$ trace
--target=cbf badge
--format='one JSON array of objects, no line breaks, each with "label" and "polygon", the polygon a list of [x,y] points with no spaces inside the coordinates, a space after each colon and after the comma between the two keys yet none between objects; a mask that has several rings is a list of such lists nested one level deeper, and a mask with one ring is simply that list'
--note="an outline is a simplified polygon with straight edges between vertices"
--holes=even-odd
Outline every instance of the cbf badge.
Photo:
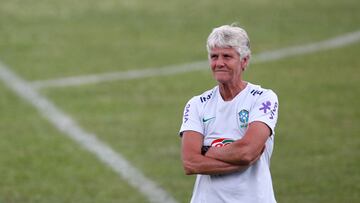
[{"label": "cbf badge", "polygon": [[238,113],[240,122],[240,127],[242,128],[246,128],[248,126],[249,116],[249,112],[246,110],[244,109],[242,110]]}]

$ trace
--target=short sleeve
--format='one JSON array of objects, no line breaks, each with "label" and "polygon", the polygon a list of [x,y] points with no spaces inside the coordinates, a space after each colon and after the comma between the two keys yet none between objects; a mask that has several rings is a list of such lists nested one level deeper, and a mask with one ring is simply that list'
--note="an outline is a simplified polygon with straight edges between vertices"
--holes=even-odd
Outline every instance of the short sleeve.
[{"label": "short sleeve", "polygon": [[279,104],[277,95],[276,95],[273,91],[269,90],[258,96],[260,97],[256,100],[254,105],[250,112],[249,123],[256,121],[260,121],[266,124],[271,130],[273,136],[275,133],[275,128],[277,121]]},{"label": "short sleeve", "polygon": [[189,100],[184,109],[183,118],[182,124],[179,133],[179,135],[182,136],[183,132],[189,130],[198,132],[202,134],[204,134],[203,124],[202,124],[199,112],[200,112],[198,108],[198,97],[193,97],[193,98]]}]

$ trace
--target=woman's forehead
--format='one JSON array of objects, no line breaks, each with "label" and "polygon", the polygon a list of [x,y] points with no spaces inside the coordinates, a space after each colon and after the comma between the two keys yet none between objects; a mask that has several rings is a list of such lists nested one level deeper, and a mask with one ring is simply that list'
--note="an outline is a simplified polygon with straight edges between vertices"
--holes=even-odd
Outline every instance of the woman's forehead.
[{"label": "woman's forehead", "polygon": [[237,53],[235,49],[231,47],[215,47],[210,50],[210,54],[235,54]]}]

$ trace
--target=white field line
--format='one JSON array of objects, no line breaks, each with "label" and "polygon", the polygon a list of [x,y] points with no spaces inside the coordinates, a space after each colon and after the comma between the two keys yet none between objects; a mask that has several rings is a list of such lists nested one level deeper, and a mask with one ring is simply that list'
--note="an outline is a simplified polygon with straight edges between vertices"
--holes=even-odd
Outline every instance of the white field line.
[{"label": "white field line", "polygon": [[108,81],[123,80],[127,80],[141,78],[158,76],[171,75],[198,70],[202,70],[206,68],[209,62],[206,61],[199,61],[199,62],[170,66],[162,67],[164,68],[151,68],[140,70],[135,70],[120,72],[111,72],[98,74],[84,75],[82,76],[68,77],[56,79],[37,81],[32,82],[31,84],[35,89],[50,87],[61,87],[82,85],[89,84],[104,82]]},{"label": "white field line", "polygon": [[46,98],[39,93],[26,81],[21,78],[0,62],[0,79],[21,98],[31,104],[47,119],[58,129],[75,141],[87,150],[94,154],[104,163],[110,167],[119,175],[135,188],[139,190],[143,195],[147,197],[150,202],[155,203],[176,203],[176,200],[152,181],[143,175],[142,172],[133,166],[120,154],[111,149],[109,146],[97,139],[95,135],[85,131],[72,118],[62,111]]},{"label": "white field line", "polygon": [[[73,86],[119,80],[126,80],[149,77],[169,75],[194,71],[208,69],[208,61],[199,61],[197,62],[163,67],[161,68],[152,68],[141,70],[136,70],[120,72],[113,72],[97,74],[69,77],[37,81],[30,83],[34,88],[59,87]],[[264,52],[253,56],[251,63],[259,63],[273,61],[293,56],[296,56],[331,49],[342,47],[352,43],[360,41],[360,31],[355,31],[357,32],[348,33],[337,37],[322,41],[296,46],[269,51]]]}]

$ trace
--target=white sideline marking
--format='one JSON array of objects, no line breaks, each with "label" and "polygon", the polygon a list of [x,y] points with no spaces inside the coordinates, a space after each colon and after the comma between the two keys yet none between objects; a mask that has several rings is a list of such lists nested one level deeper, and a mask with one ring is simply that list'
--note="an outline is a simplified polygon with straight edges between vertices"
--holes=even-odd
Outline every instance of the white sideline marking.
[{"label": "white sideline marking", "polygon": [[318,42],[311,43],[303,45],[296,46],[280,49],[279,50],[267,51],[254,56],[255,62],[259,63],[264,62],[273,61],[291,56],[295,56],[312,53],[324,50],[327,50],[342,47],[347,45],[353,43],[360,41],[360,31],[356,31],[339,36],[326,40]]},{"label": "white sideline marking", "polygon": [[179,73],[189,72],[197,70],[203,70],[208,65],[208,61],[201,61],[197,62],[178,65],[168,66],[161,68],[150,68],[142,70],[135,70],[120,72],[113,72],[97,74],[78,76],[72,77],[68,77],[56,79],[37,81],[32,82],[31,85],[36,89],[48,87],[60,87],[81,85],[88,84],[98,83],[107,81],[122,80],[126,80],[140,78],[158,76],[163,75],[173,75]]},{"label": "white sideline marking", "polygon": [[131,185],[137,189],[150,200],[149,201],[153,203],[176,203],[176,200],[168,194],[161,188],[152,181],[146,177],[136,168],[129,163],[121,154],[117,153],[104,143],[97,139],[95,135],[85,131],[69,116],[63,112],[50,101],[39,93],[26,81],[21,78],[0,62],[0,79],[21,98],[30,103],[46,118],[58,129],[89,151],[96,155],[99,159],[111,168]]},{"label": "white sideline marking", "polygon": [[[178,65],[168,66],[161,68],[153,68],[142,70],[136,70],[120,72],[113,72],[97,74],[69,77],[39,81],[35,81],[30,84],[35,88],[58,87],[72,86],[96,83],[118,80],[126,80],[149,77],[158,76],[171,75],[188,72],[208,69],[208,61],[200,61],[198,62],[190,63]],[[340,47],[360,41],[360,30],[355,32],[349,33],[333,38],[323,41],[317,42],[270,51],[267,51],[253,56],[251,63],[259,63],[273,61],[288,57],[311,53]]]}]

